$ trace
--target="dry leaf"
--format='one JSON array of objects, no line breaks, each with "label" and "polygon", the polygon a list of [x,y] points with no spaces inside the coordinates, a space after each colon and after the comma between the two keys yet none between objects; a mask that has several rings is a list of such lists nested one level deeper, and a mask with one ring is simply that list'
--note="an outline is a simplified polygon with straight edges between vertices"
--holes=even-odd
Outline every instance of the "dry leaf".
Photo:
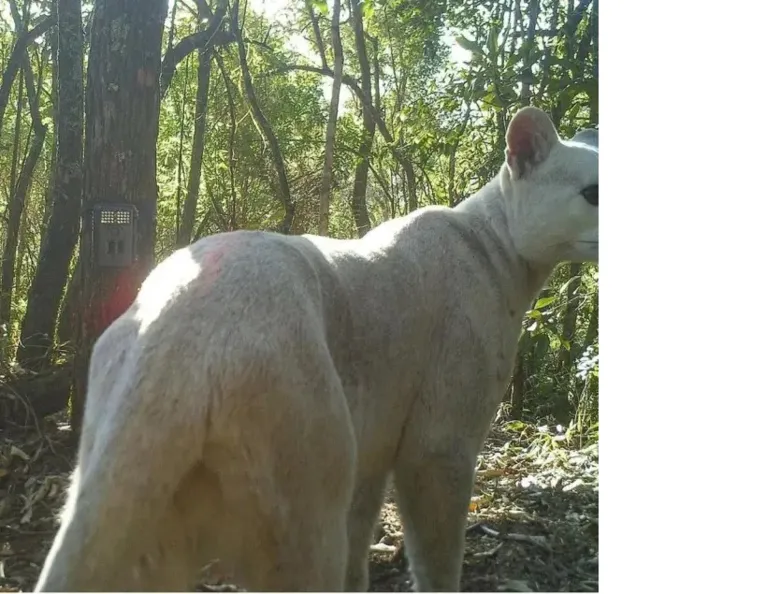
[{"label": "dry leaf", "polygon": [[471,501],[469,505],[469,511],[473,512],[474,511],[487,504],[491,500],[487,497],[482,495],[471,497]]}]

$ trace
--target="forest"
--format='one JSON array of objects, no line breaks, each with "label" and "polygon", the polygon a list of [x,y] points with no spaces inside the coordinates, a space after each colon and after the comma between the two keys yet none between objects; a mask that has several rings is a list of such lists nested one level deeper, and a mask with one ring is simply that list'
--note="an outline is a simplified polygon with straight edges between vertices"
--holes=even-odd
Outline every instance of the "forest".
[{"label": "forest", "polygon": [[[355,239],[383,222],[428,205],[456,206],[493,178],[503,163],[508,119],[523,105],[545,109],[565,139],[586,127],[598,128],[598,0],[0,0],[0,245],[0,591],[31,590],[55,531],[56,517],[72,466],[82,414],[89,352],[97,336],[129,305],[152,267],[175,250],[213,233],[243,229]],[[598,265],[566,263],[558,267],[525,317],[515,369],[478,466],[472,503],[462,589],[516,591],[598,591]],[[395,505],[392,498],[386,503],[371,552],[372,590],[397,591],[411,588]],[[100,266],[91,237],[97,207],[128,205],[135,216],[134,261],[126,268]],[[198,587],[205,592],[235,588],[208,566]]]}]

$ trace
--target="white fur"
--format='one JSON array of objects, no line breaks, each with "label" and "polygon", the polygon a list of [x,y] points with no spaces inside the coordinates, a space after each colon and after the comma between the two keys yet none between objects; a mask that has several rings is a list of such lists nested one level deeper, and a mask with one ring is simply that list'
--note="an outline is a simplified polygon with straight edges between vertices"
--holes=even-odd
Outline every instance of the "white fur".
[{"label": "white fur", "polygon": [[211,236],[175,253],[152,272],[131,308],[108,328],[94,346],[78,466],[60,527],[36,590],[181,590],[190,587],[196,568],[213,557],[221,558],[246,588],[261,590],[366,590],[367,553],[388,475],[393,473],[405,529],[406,548],[418,590],[455,590],[459,587],[466,515],[472,488],[475,461],[496,408],[510,379],[523,315],[557,262],[597,260],[598,211],[578,194],[585,186],[598,182],[598,142],[560,141],[545,115],[529,107],[516,115],[509,131],[509,162],[485,188],[455,208],[427,207],[377,227],[361,240],[343,240],[242,231]]}]

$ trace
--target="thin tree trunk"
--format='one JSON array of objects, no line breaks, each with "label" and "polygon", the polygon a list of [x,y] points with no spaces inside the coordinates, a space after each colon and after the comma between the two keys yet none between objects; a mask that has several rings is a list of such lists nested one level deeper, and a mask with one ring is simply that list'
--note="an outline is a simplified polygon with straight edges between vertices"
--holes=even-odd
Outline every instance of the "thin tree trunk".
[{"label": "thin tree trunk", "polygon": [[[305,0],[306,7],[309,18],[311,22],[315,40],[317,44],[317,48],[321,61],[322,67],[326,69],[329,68],[327,61],[325,46],[321,33],[318,20],[314,10],[314,2],[311,0]],[[333,23],[335,23],[335,17],[333,14]],[[335,43],[333,39],[333,48]]]},{"label": "thin tree trunk", "polygon": [[175,23],[176,19],[177,7],[179,0],[172,0],[172,7],[170,17],[170,26],[167,39],[167,43],[165,52],[166,54],[172,50],[175,39],[176,25]]},{"label": "thin tree trunk", "polygon": [[179,134],[179,143],[177,157],[176,186],[176,208],[175,213],[176,233],[176,237],[179,237],[182,212],[183,174],[183,164],[186,112],[187,96],[189,77],[189,64],[187,60],[185,67],[185,71],[181,104],[176,107],[180,113],[179,120],[179,125],[180,129]]},{"label": "thin tree trunk", "polygon": [[197,89],[195,105],[195,116],[191,158],[186,199],[184,203],[182,220],[177,238],[178,247],[186,246],[190,243],[193,231],[199,194],[204,149],[211,66],[211,47],[207,47],[199,51],[199,61],[197,73]]},{"label": "thin tree trunk", "polygon": [[81,0],[58,0],[58,54],[55,60],[58,67],[58,106],[57,145],[51,215],[41,246],[39,263],[29,291],[27,311],[21,326],[21,340],[16,358],[24,365],[38,369],[50,361],[46,355],[52,345],[58,312],[66,284],[71,260],[78,238],[82,195],[83,124],[83,39],[81,19]]},{"label": "thin tree trunk", "polygon": [[279,227],[280,232],[287,234],[291,231],[295,214],[295,205],[291,196],[286,167],[278,140],[270,123],[262,110],[255,90],[247,61],[246,49],[239,24],[239,0],[235,0],[232,10],[232,25],[237,44],[240,66],[242,71],[243,81],[252,119],[263,139],[268,143],[278,179],[277,193],[284,210],[284,217]]},{"label": "thin tree trunk", "polygon": [[77,337],[77,323],[79,319],[79,300],[81,297],[81,270],[79,257],[75,255],[76,261],[74,265],[69,283],[67,285],[59,316],[56,336],[58,345],[66,344],[72,345]]},{"label": "thin tree trunk", "polygon": [[457,153],[462,136],[470,119],[471,111],[471,89],[468,84],[463,99],[465,105],[465,109],[454,142],[450,148],[448,171],[448,198],[452,207],[456,206],[460,201],[456,193],[455,175],[456,173],[456,161]]},{"label": "thin tree trunk", "polygon": [[133,204],[138,208],[136,258],[132,265],[125,267],[97,267],[88,225],[84,225],[80,245],[83,293],[79,309],[82,316],[75,369],[75,392],[72,402],[72,429],[79,430],[85,403],[88,363],[93,344],[102,331],[128,308],[153,265],[158,190],[156,174],[156,148],[159,126],[159,81],[163,29],[168,9],[167,0],[95,0],[87,78],[84,159],[84,205],[91,209],[96,202],[110,201]]},{"label": "thin tree trunk", "polygon": [[540,9],[540,4],[539,0],[530,0],[528,7],[529,15],[529,22],[522,50],[523,56],[522,60],[523,66],[521,75],[522,85],[520,95],[520,103],[525,106],[530,105],[532,94],[530,88],[535,76],[532,71],[533,60],[532,59],[532,52],[535,41],[535,36],[537,29],[537,21]]},{"label": "thin tree trunk", "polygon": [[[34,76],[27,54],[23,56],[22,72],[32,121],[33,139],[26,159],[14,188],[8,209],[8,228],[2,256],[2,279],[0,283],[0,327],[10,328],[13,290],[15,282],[16,262],[20,228],[27,195],[32,182],[34,171],[43,148],[47,129],[43,124],[39,111],[39,99],[35,86]],[[16,25],[21,25],[19,20]]]},{"label": "thin tree trunk", "polygon": [[[403,168],[410,189],[408,193],[408,206],[417,205],[416,187],[414,175],[414,168],[410,159],[400,148],[388,129],[383,119],[380,111],[376,109],[373,98],[363,90],[353,77],[344,74],[342,79],[343,83],[352,90],[361,102],[364,111],[363,126],[366,121],[372,127],[364,127],[366,131],[372,130],[373,135],[377,128],[391,151],[392,155]],[[281,65],[275,72],[299,71],[312,72],[333,78],[333,71],[302,64],[298,65]],[[367,153],[369,162],[369,149],[365,154],[362,150],[368,137],[364,137],[361,148],[358,153],[361,159]],[[359,206],[359,213],[367,213],[366,198]],[[354,212],[355,219],[358,225],[360,220]],[[352,198],[352,211],[355,206]],[[370,219],[367,215],[367,224]],[[366,192],[366,180],[364,186]],[[372,142],[370,137],[370,148]],[[355,182],[355,190],[357,186]]]},{"label": "thin tree trunk", "polygon": [[[52,144],[50,160],[50,165],[48,185],[41,229],[46,230],[49,224],[53,206],[56,175],[56,164],[58,161],[58,124],[60,120],[59,112],[58,89],[59,80],[58,69],[58,28],[57,26],[47,34],[51,50],[51,99],[52,125],[51,132],[54,140]],[[53,8],[54,13],[58,19],[58,5],[54,3]],[[42,251],[42,240],[40,247]]]},{"label": "thin tree trunk", "polygon": [[228,73],[225,68],[223,60],[219,52],[216,51],[214,55],[218,67],[223,79],[226,92],[229,116],[228,161],[229,182],[231,195],[231,206],[230,211],[231,215],[226,228],[231,229],[236,228],[237,194],[235,180],[235,146],[237,127],[236,108],[234,98],[234,86]]},{"label": "thin tree trunk", "polygon": [[365,43],[362,8],[360,0],[350,0],[350,4],[357,56],[360,65],[361,85],[361,91],[370,103],[370,109],[363,110],[363,134],[359,150],[360,160],[355,170],[354,183],[351,207],[359,237],[363,237],[371,228],[366,198],[369,162],[376,126],[372,111],[374,109],[373,100],[370,68]]},{"label": "thin tree trunk", "polygon": [[334,147],[342,79],[343,64],[344,60],[340,30],[340,18],[341,4],[340,0],[334,0],[333,14],[331,27],[332,31],[333,52],[334,56],[332,93],[326,134],[325,159],[320,189],[319,210],[319,235],[327,235],[329,230],[329,211],[332,186],[332,172],[334,152]]},{"label": "thin tree trunk", "polygon": [[17,90],[16,105],[16,114],[14,126],[14,135],[11,158],[11,166],[10,170],[8,195],[13,196],[16,188],[18,171],[20,146],[21,142],[21,129],[23,110],[24,98],[24,82],[23,77],[19,77]]},{"label": "thin tree trunk", "polygon": [[[18,35],[0,81],[0,124],[3,121],[6,108],[8,104],[16,76],[23,63],[24,56],[27,55],[27,47],[37,38],[45,33],[55,25],[56,20],[54,16],[46,17],[34,27],[28,31],[19,30]],[[0,126],[0,135],[2,132],[2,126]]]},{"label": "thin tree trunk", "polygon": [[598,18],[598,0],[594,0],[593,5],[590,24],[591,28],[591,32],[593,57],[593,70],[592,74],[594,79],[594,89],[589,95],[590,117],[591,125],[597,124],[599,119],[598,67],[599,61],[599,52],[598,37],[599,33]]}]

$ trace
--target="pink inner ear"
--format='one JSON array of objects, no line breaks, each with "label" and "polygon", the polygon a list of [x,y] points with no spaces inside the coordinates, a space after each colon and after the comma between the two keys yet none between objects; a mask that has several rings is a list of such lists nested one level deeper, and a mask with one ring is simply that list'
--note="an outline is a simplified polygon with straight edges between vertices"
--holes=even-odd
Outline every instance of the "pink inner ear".
[{"label": "pink inner ear", "polygon": [[532,156],[535,152],[535,138],[536,132],[534,122],[527,119],[514,122],[509,131],[508,145],[509,153],[515,156]]}]

